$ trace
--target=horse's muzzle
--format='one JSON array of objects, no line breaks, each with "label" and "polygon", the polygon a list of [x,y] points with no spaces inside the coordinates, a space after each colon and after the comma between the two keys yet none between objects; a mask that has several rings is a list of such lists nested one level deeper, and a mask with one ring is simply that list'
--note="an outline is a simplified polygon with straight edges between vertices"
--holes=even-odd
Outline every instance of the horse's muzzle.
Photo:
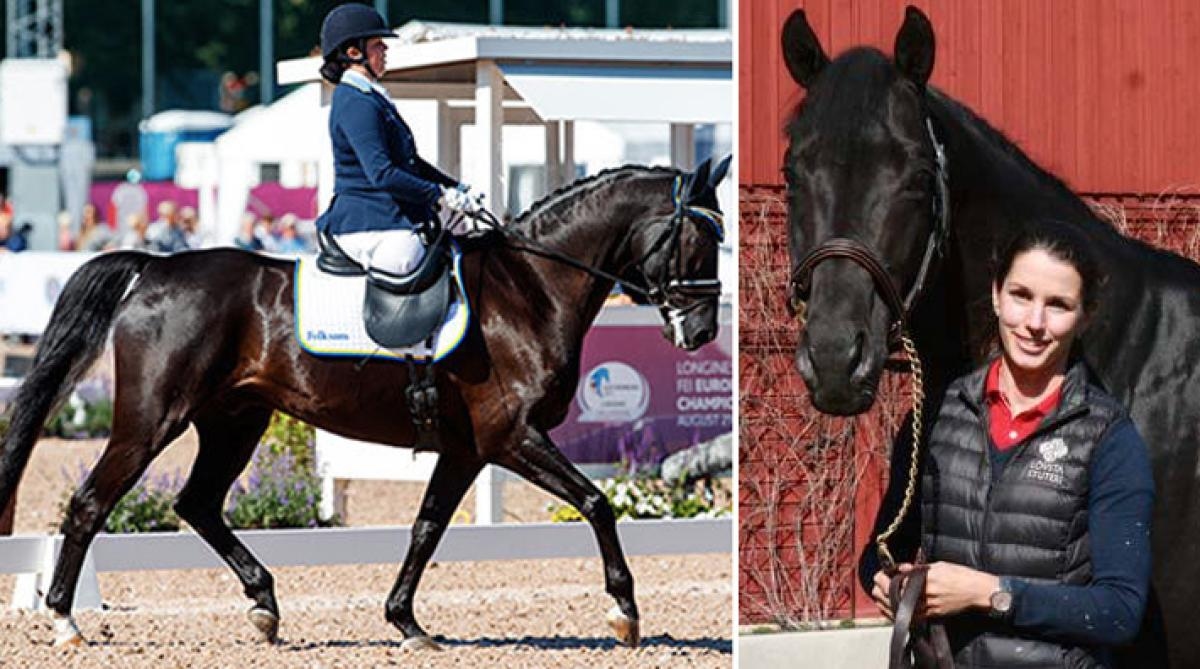
[{"label": "horse's muzzle", "polygon": [[853,337],[815,345],[807,330],[796,348],[795,361],[797,370],[809,390],[812,403],[822,413],[843,416],[857,415],[866,411],[872,406],[876,393],[875,389],[882,369],[882,360],[877,360],[869,349],[867,336],[861,331]]}]

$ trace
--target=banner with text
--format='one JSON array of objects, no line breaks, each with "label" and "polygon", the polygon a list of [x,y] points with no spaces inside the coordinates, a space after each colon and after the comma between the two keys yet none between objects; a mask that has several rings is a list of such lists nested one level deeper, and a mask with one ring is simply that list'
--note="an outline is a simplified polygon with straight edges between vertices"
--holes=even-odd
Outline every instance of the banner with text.
[{"label": "banner with text", "polygon": [[637,464],[657,463],[669,453],[732,431],[732,345],[731,308],[723,307],[717,340],[691,353],[677,348],[664,338],[657,309],[649,307],[611,307],[604,310],[585,340],[577,390],[566,421],[549,434],[572,461],[579,463],[612,463],[625,461]]}]

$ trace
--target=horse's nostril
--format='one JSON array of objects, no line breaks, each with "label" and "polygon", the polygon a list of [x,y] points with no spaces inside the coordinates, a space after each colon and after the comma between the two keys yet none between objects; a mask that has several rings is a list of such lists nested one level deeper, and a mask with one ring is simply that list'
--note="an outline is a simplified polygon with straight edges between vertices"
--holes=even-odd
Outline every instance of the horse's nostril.
[{"label": "horse's nostril", "polygon": [[865,333],[860,330],[855,337],[850,350],[849,360],[851,373],[855,371],[860,367],[862,360],[865,338]]},{"label": "horse's nostril", "polygon": [[815,381],[815,366],[812,357],[811,349],[808,345],[807,341],[802,340],[797,347],[795,361],[797,369],[802,379],[811,384]]},{"label": "horse's nostril", "polygon": [[870,361],[865,354],[866,333],[860,330],[856,336],[852,350],[851,361],[851,379],[857,383],[861,383],[870,375]]}]

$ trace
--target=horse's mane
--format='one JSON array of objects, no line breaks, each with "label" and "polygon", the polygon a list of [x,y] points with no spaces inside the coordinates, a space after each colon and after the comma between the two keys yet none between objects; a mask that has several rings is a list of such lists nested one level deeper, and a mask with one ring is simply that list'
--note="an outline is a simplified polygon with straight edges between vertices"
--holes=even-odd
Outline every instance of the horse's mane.
[{"label": "horse's mane", "polygon": [[616,179],[639,174],[679,175],[681,171],[668,167],[627,164],[622,166],[604,169],[596,174],[583,177],[573,182],[560,187],[536,200],[532,205],[513,220],[510,225],[531,228],[533,219],[553,213],[572,203],[575,199],[600,186],[607,185]]},{"label": "horse's mane", "polygon": [[[962,126],[976,133],[980,140],[980,145],[1000,153],[1017,164],[1020,168],[1033,175],[1040,184],[1054,191],[1060,196],[1066,197],[1086,208],[1082,200],[1061,178],[1046,170],[1036,163],[1010,139],[967,106],[941,91],[931,86],[929,92],[934,104]],[[1089,208],[1090,218],[1111,227],[1107,221],[1092,213]]]},{"label": "horse's mane", "polygon": [[[677,168],[627,164],[617,167],[607,168],[593,175],[586,176],[564,185],[541,197],[515,218],[508,222],[505,226],[535,237],[559,229],[561,225],[537,225],[539,221],[546,219],[548,223],[560,223],[566,218],[560,213],[567,207],[578,203],[578,199],[596,188],[607,185],[618,179],[638,175],[662,175],[675,176],[681,173]],[[489,231],[459,239],[460,247],[467,253],[503,244],[505,237],[501,231]]]},{"label": "horse's mane", "polygon": [[[900,77],[890,58],[874,47],[856,47],[847,50],[827,65],[821,76],[823,81],[833,85],[825,85],[797,105],[788,125],[789,133],[796,130],[802,113],[835,139],[861,133],[864,119],[882,120],[887,114],[886,98],[891,86]],[[977,134],[979,147],[999,153],[1036,178],[1039,183],[1058,194],[1084,206],[1075,193],[1060,179],[1033,162],[1015,143],[966,106],[934,87],[928,86],[933,109],[942,113],[955,123]]]},{"label": "horse's mane", "polygon": [[1095,211],[1061,179],[1043,168],[1032,160],[1011,140],[968,107],[941,91],[930,87],[931,96],[935,104],[954,121],[975,134],[979,140],[978,145],[988,150],[997,152],[1033,177],[1053,197],[1059,198],[1076,208],[1077,214],[1069,217],[1049,216],[1079,227],[1102,232],[1102,236],[1153,257],[1154,262],[1147,262],[1142,270],[1158,277],[1179,280],[1185,273],[1193,281],[1200,278],[1200,267],[1193,261],[1173,251],[1155,246],[1138,238],[1122,234],[1110,219],[1100,215]]}]

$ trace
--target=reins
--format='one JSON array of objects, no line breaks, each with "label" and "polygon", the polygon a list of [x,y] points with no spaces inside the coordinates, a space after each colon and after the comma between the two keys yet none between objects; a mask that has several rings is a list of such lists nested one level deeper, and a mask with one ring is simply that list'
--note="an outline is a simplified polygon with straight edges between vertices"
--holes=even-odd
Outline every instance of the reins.
[{"label": "reins", "polygon": [[[481,208],[469,216],[485,224],[506,238],[518,240],[522,246],[509,244],[512,248],[553,260],[605,280],[612,281],[626,292],[635,294],[658,306],[669,306],[672,292],[692,294],[700,297],[718,295],[721,283],[716,279],[684,279],[667,277],[668,268],[665,264],[663,274],[653,286],[643,286],[553,249],[519,230],[504,225],[487,209]],[[633,264],[641,270],[652,256],[668,244],[678,249],[683,222],[688,220],[705,222],[719,242],[724,240],[723,215],[718,211],[685,203],[682,176],[676,176],[672,190],[674,209],[670,222],[646,252]],[[676,269],[679,269],[679,254],[675,253]]]}]

